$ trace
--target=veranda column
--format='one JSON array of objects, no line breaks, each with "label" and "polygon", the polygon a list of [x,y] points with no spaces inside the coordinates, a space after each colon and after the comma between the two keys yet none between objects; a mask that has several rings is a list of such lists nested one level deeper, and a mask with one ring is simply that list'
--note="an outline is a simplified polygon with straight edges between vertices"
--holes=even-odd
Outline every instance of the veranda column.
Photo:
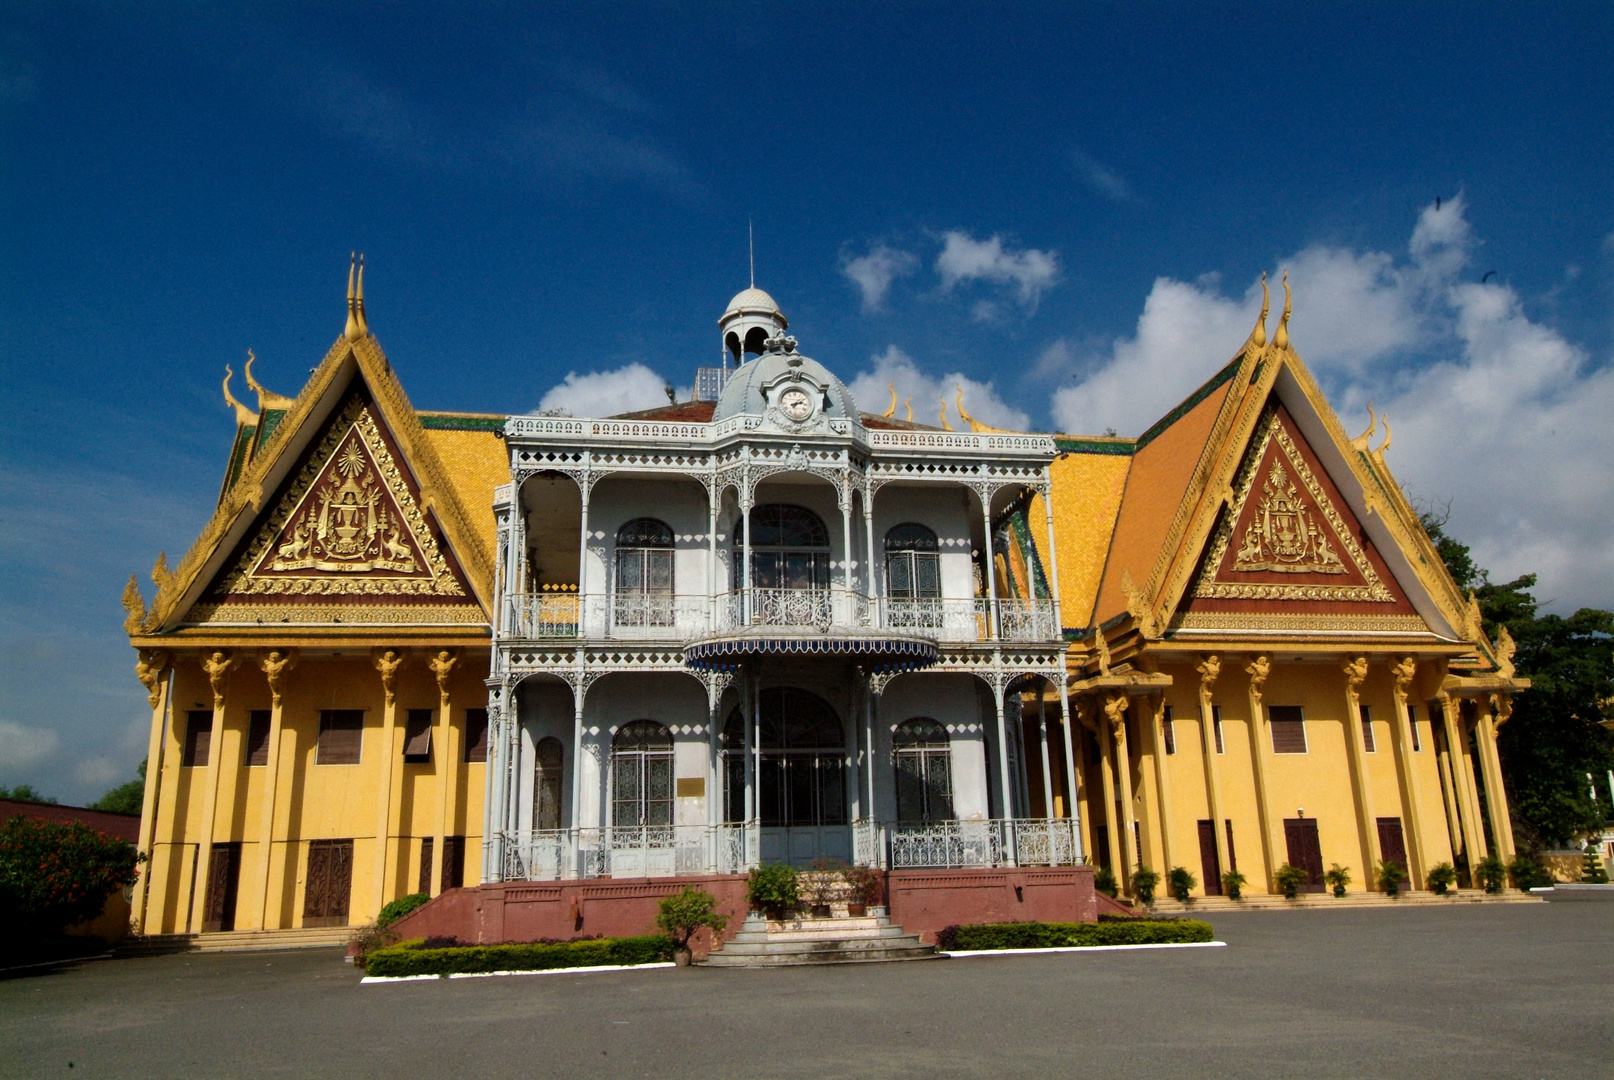
[{"label": "veranda column", "polygon": [[206,892],[210,875],[219,779],[223,753],[222,740],[227,689],[230,673],[240,664],[240,658],[224,650],[217,650],[205,657],[200,663],[209,680],[213,698],[213,715],[211,723],[207,772],[204,781],[204,799],[201,830],[195,874],[192,880],[192,895],[201,897],[202,901],[191,905],[189,932],[200,933],[206,914]]},{"label": "veranda column", "polygon": [[875,758],[875,728],[881,691],[884,683],[878,683],[872,676],[867,682],[868,690],[865,701],[865,738],[867,758],[866,779],[868,794],[868,804],[867,816],[871,823],[876,819],[875,785],[876,771],[874,764]]},{"label": "veranda column", "polygon": [[996,712],[996,729],[1000,752],[999,757],[999,768],[1001,785],[1000,804],[1001,815],[1005,820],[1014,818],[1011,773],[1009,767],[1009,749],[1005,721],[1004,692],[1005,686],[1001,683],[993,683]]},{"label": "veranda column", "polygon": [[1048,545],[1048,562],[1049,586],[1053,608],[1052,612],[1054,637],[1063,641],[1062,614],[1054,523],[1051,505],[1051,475],[1045,466],[1044,475],[1049,478],[1039,492],[1044,503]]},{"label": "veranda column", "polygon": [[1357,789],[1356,803],[1359,829],[1363,839],[1363,850],[1368,864],[1363,884],[1372,889],[1376,881],[1375,873],[1382,857],[1374,811],[1370,778],[1367,771],[1360,708],[1360,687],[1367,675],[1369,665],[1365,655],[1342,662],[1342,669],[1346,677],[1346,735],[1351,770]]},{"label": "veranda column", "polygon": [[[488,695],[488,736],[493,752],[484,756],[484,774],[482,820],[482,863],[480,881],[488,882],[498,879],[494,822],[495,793],[492,773],[487,764],[497,757],[496,746],[504,719],[506,707],[513,704],[513,697],[508,687],[490,677],[487,681]],[[496,667],[503,667],[502,662],[496,659]]]},{"label": "veranda column", "polygon": [[1483,830],[1479,829],[1474,810],[1475,802],[1464,764],[1466,745],[1464,738],[1460,698],[1441,690],[1438,699],[1442,708],[1448,753],[1452,756],[1450,764],[1460,809],[1459,822],[1471,877],[1471,886],[1478,886],[1473,876],[1478,861],[1486,855]]},{"label": "veranda column", "polygon": [[851,489],[844,476],[838,490],[838,501],[843,520],[843,585],[848,598],[844,601],[848,606],[845,617],[849,624],[856,622],[857,612],[852,603],[851,597],[855,590],[853,575],[854,560],[852,554],[851,511]]},{"label": "veranda column", "polygon": [[855,717],[859,692],[857,680],[854,679],[852,688],[847,700],[847,715],[850,721],[846,726],[843,743],[847,757],[846,788],[851,794],[850,820],[855,821],[861,817],[861,772],[858,754],[858,735]]},{"label": "veranda column", "polygon": [[746,671],[743,676],[741,700],[743,737],[742,741],[744,789],[744,820],[748,826],[756,819],[758,806],[757,789],[753,772],[753,721],[755,713],[756,681],[755,671]]},{"label": "veranda column", "polygon": [[275,913],[274,923],[279,923],[278,914],[281,890],[271,888],[270,877],[280,759],[280,744],[283,725],[283,696],[287,672],[296,664],[295,650],[272,650],[258,660],[260,669],[264,672],[271,695],[270,723],[259,832],[258,866],[262,892],[258,927],[271,930],[271,911]]},{"label": "veranda column", "polygon": [[[1511,712],[1511,702],[1508,695],[1496,694],[1487,702],[1477,702],[1477,737],[1483,767],[1486,773],[1486,800],[1493,836],[1496,840],[1499,857],[1505,862],[1511,862],[1515,855],[1508,804],[1496,744],[1496,729],[1506,722]],[[1492,706],[1497,712],[1493,719]]]},{"label": "veranda column", "polygon": [[982,486],[976,490],[981,502],[983,514],[985,569],[989,603],[988,612],[990,638],[995,641],[1000,638],[999,617],[995,578],[995,561],[990,513],[991,491],[988,487]]},{"label": "veranda column", "polygon": [[1248,691],[1250,715],[1249,734],[1263,852],[1263,868],[1268,892],[1276,892],[1275,871],[1280,862],[1279,855],[1278,819],[1271,808],[1271,792],[1268,775],[1272,750],[1263,704],[1264,684],[1271,671],[1270,657],[1259,654],[1245,668],[1249,681]]},{"label": "veranda column", "polygon": [[1048,731],[1046,711],[1046,690],[1039,686],[1037,699],[1038,703],[1038,724],[1042,787],[1044,798],[1044,818],[1051,819],[1055,817],[1053,802],[1052,778],[1050,754],[1048,744]]},{"label": "veranda column", "polygon": [[580,515],[580,537],[577,602],[577,633],[580,638],[588,634],[588,608],[586,597],[588,593],[587,570],[587,554],[590,535],[589,518],[591,492],[593,480],[592,475],[586,470],[578,479],[581,496]]},{"label": "veranda column", "polygon": [[1120,848],[1122,856],[1122,885],[1130,890],[1130,872],[1133,862],[1141,860],[1141,853],[1135,851],[1135,817],[1130,769],[1130,755],[1126,727],[1126,719],[1130,706],[1130,698],[1123,694],[1111,694],[1103,707],[1109,726],[1119,784],[1119,794],[1121,805],[1120,822],[1124,836]]},{"label": "veranda column", "polygon": [[1125,874],[1124,860],[1119,837],[1122,827],[1118,820],[1113,761],[1113,741],[1110,725],[1100,718],[1095,717],[1099,738],[1101,791],[1104,802],[1107,848],[1111,871],[1121,876]]},{"label": "veranda column", "polygon": [[864,489],[863,510],[866,538],[866,565],[864,569],[864,577],[867,594],[873,599],[879,590],[876,581],[876,565],[874,541],[874,528],[872,508],[873,486],[866,484]]},{"label": "veranda column", "polygon": [[1173,865],[1171,855],[1170,832],[1173,819],[1171,809],[1168,778],[1164,760],[1164,714],[1166,706],[1164,693],[1157,693],[1150,696],[1151,731],[1160,822],[1162,865],[1159,869],[1163,875],[1169,872]]},{"label": "veranda column", "polygon": [[1417,774],[1412,757],[1412,742],[1408,708],[1409,691],[1417,670],[1416,657],[1407,656],[1391,666],[1394,683],[1395,716],[1392,727],[1398,764],[1407,795],[1406,811],[1410,833],[1408,862],[1412,864],[1407,868],[1414,889],[1423,888],[1426,869],[1427,851],[1421,820],[1420,797]]},{"label": "veranda column", "polygon": [[1077,819],[1083,852],[1097,854],[1092,832],[1092,810],[1090,793],[1086,781],[1085,746],[1080,734],[1087,727],[1087,706],[1085,698],[1078,699],[1076,720],[1072,720],[1068,682],[1062,688],[1061,698],[1064,712],[1067,764],[1067,779],[1070,789],[1069,799],[1072,803],[1071,812]]},{"label": "veranda column", "polygon": [[708,563],[708,631],[714,631],[718,625],[718,613],[717,608],[719,592],[718,573],[717,529],[720,511],[721,493],[718,481],[714,478],[709,490]]},{"label": "veranda column", "polygon": [[171,662],[168,652],[143,650],[137,655],[136,676],[147,689],[152,715],[148,742],[147,769],[143,795],[138,850],[147,860],[133,898],[131,919],[135,935],[145,934],[146,906],[148,902],[151,860],[154,856],[154,843],[164,751],[166,744],[167,717],[171,700]]},{"label": "veranda column", "polygon": [[570,828],[575,852],[580,856],[582,842],[581,793],[583,774],[583,757],[584,707],[587,688],[583,673],[579,672],[571,682],[574,698],[573,754],[572,785],[570,804]]},{"label": "veranda column", "polygon": [[378,785],[378,803],[373,878],[375,905],[377,910],[386,903],[386,871],[391,840],[390,834],[393,779],[398,748],[396,744],[396,702],[395,685],[397,672],[406,657],[398,650],[389,648],[373,656],[373,664],[379,673],[384,691],[384,708],[380,736],[381,767]]},{"label": "veranda column", "polygon": [[1439,731],[1440,737],[1436,742],[1437,760],[1450,843],[1454,857],[1464,855],[1466,851],[1463,837],[1461,812],[1458,804],[1448,743],[1443,726]]},{"label": "veranda column", "polygon": [[743,533],[743,575],[740,585],[742,591],[740,613],[742,625],[750,625],[752,616],[752,602],[753,584],[750,518],[752,506],[752,495],[748,484],[742,494],[741,508]]},{"label": "veranda column", "polygon": [[[446,839],[453,827],[453,811],[457,801],[456,780],[459,766],[457,750],[451,745],[453,731],[449,678],[458,658],[448,649],[437,651],[427,664],[439,689],[439,702],[435,760],[437,775],[437,801],[438,811],[433,832],[433,851],[434,865],[430,889],[433,896],[440,894],[448,877]],[[513,714],[513,704],[502,719],[508,724]]]},{"label": "veranda column", "polygon": [[[1213,689],[1220,672],[1220,656],[1210,655],[1203,658],[1197,668],[1200,678],[1198,691],[1201,726],[1201,742],[1209,811],[1212,822],[1212,831],[1216,844],[1219,867],[1223,873],[1231,871],[1223,813],[1220,801],[1213,704]],[[1208,896],[1212,884],[1206,881],[1205,888]]]}]

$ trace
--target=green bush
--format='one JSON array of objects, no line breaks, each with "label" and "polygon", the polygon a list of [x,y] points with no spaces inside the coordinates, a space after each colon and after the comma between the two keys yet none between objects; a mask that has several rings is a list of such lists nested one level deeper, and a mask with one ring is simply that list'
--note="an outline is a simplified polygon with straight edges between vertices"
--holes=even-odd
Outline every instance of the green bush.
[{"label": "green bush", "polygon": [[1540,864],[1526,854],[1518,854],[1508,865],[1508,872],[1512,877],[1516,887],[1523,890],[1554,885],[1554,879]]},{"label": "green bush", "polygon": [[1094,886],[1096,890],[1114,898],[1118,897],[1119,890],[1116,878],[1112,870],[1106,867],[1100,867],[1094,873]]},{"label": "green bush", "polygon": [[1379,862],[1376,873],[1382,891],[1389,897],[1398,897],[1402,882],[1406,877],[1406,870],[1399,861],[1386,859]]},{"label": "green bush", "polygon": [[[1295,899],[1300,887],[1308,882],[1309,874],[1305,870],[1284,862],[1274,873],[1274,879],[1280,890],[1287,899]],[[1335,885],[1336,895],[1343,895],[1343,885]]]},{"label": "green bush", "polygon": [[1232,899],[1237,900],[1241,898],[1243,886],[1248,883],[1246,876],[1236,871],[1230,871],[1222,875],[1222,884],[1225,895]]},{"label": "green bush", "polygon": [[1502,892],[1506,881],[1506,867],[1496,855],[1490,855],[1476,863],[1475,876],[1487,894],[1497,894]]},{"label": "green bush", "polygon": [[1094,923],[1049,923],[1027,922],[957,926],[945,928],[937,934],[937,946],[944,951],[959,951],[1116,945],[1207,942],[1213,940],[1213,927],[1207,922],[1184,919],[1131,920]]},{"label": "green bush", "polygon": [[1133,894],[1138,900],[1146,905],[1151,905],[1154,901],[1155,892],[1160,880],[1160,875],[1151,869],[1140,864],[1133,871],[1131,882]]},{"label": "green bush", "polygon": [[715,936],[721,933],[727,924],[727,916],[716,912],[716,899],[712,894],[693,886],[687,886],[679,892],[665,897],[660,901],[656,924],[657,928],[668,934],[675,949],[687,949],[690,937],[703,928],[709,928]]},{"label": "green bush", "polygon": [[1581,882],[1591,884],[1606,884],[1610,881],[1608,874],[1602,863],[1598,852],[1594,844],[1588,844],[1583,855]]},{"label": "green bush", "polygon": [[644,964],[670,961],[673,947],[670,938],[660,935],[611,939],[593,939],[554,944],[514,944],[422,949],[419,941],[405,942],[370,952],[366,962],[366,974],[379,977],[547,970],[561,968]]},{"label": "green bush", "polygon": [[1457,873],[1455,868],[1450,862],[1441,862],[1429,870],[1426,879],[1432,891],[1437,895],[1443,896],[1448,894],[1449,889],[1457,881]]},{"label": "green bush", "polygon": [[79,822],[53,822],[17,816],[0,825],[0,925],[5,925],[9,934],[50,935],[72,924],[95,917],[102,911],[109,895],[135,882],[141,857],[129,842],[102,834]]},{"label": "green bush", "polygon": [[1346,896],[1346,888],[1353,880],[1349,868],[1334,862],[1324,876],[1325,882],[1331,887],[1333,894],[1337,899]]},{"label": "green bush", "polygon": [[376,928],[383,929],[427,903],[430,899],[429,893],[417,892],[391,901],[382,908],[376,919]]},{"label": "green bush", "polygon": [[1188,903],[1192,890],[1197,884],[1197,878],[1186,868],[1180,866],[1171,869],[1168,876],[1169,887],[1174,897],[1180,902]]},{"label": "green bush", "polygon": [[747,900],[752,910],[759,911],[778,919],[799,905],[799,885],[797,871],[787,864],[765,863],[752,869],[748,874]]}]

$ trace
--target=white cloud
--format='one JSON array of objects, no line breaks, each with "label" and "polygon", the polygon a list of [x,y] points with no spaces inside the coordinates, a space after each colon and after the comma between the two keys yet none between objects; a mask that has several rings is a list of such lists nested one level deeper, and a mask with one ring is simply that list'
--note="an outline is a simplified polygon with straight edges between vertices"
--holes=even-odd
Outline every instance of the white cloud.
[{"label": "white cloud", "polygon": [[1093,191],[1112,200],[1122,202],[1134,201],[1135,196],[1127,181],[1117,173],[1078,148],[1071,151],[1070,156],[1071,162],[1077,173]]},{"label": "white cloud", "polygon": [[981,383],[956,372],[934,377],[922,371],[913,359],[896,346],[891,344],[884,354],[871,357],[871,368],[858,374],[848,385],[852,395],[868,412],[883,412],[890,402],[891,384],[896,385],[899,419],[907,416],[900,403],[911,398],[916,422],[935,426],[939,420],[942,400],[946,400],[949,423],[960,430],[966,427],[956,412],[956,387],[963,388],[965,409],[976,419],[990,426],[1026,431],[1031,422],[1027,414],[1005,403],[991,382]]},{"label": "white cloud", "polygon": [[895,279],[912,273],[918,264],[918,257],[910,252],[892,248],[884,244],[878,244],[862,256],[853,259],[846,253],[842,254],[841,272],[860,289],[864,313],[871,313],[881,309]]},{"label": "white cloud", "polygon": [[943,233],[944,247],[937,259],[935,270],[942,280],[942,291],[950,291],[961,283],[977,281],[1016,286],[1019,303],[1034,309],[1042,294],[1058,280],[1059,266],[1057,252],[1029,248],[1019,251],[1008,250],[998,234],[986,240],[977,240],[962,231],[951,230]]},{"label": "white cloud", "polygon": [[[1450,528],[1499,577],[1539,572],[1538,596],[1563,611],[1585,605],[1614,606],[1614,430],[1614,367],[1591,359],[1553,329],[1530,320],[1517,293],[1504,284],[1463,282],[1475,244],[1461,196],[1421,212],[1404,256],[1312,245],[1288,260],[1295,300],[1290,335],[1353,430],[1365,426],[1365,404],[1370,397],[1395,427],[1388,463],[1413,494],[1452,505]],[[1063,430],[1092,433],[1110,426],[1137,435],[1228,360],[1251,329],[1260,300],[1259,282],[1251,282],[1240,297],[1225,296],[1214,279],[1191,284],[1162,277],[1155,282],[1133,335],[1119,340],[1095,362],[1085,380],[1054,395],[1053,414]],[[1283,299],[1277,288],[1270,331]]]},{"label": "white cloud", "polygon": [[58,734],[52,730],[0,720],[0,779],[10,778],[26,772],[30,773],[56,754],[59,746]]},{"label": "white cloud", "polygon": [[666,380],[641,363],[635,362],[614,370],[581,374],[569,372],[561,383],[551,388],[542,398],[537,411],[578,417],[599,418],[648,409],[667,404]]}]

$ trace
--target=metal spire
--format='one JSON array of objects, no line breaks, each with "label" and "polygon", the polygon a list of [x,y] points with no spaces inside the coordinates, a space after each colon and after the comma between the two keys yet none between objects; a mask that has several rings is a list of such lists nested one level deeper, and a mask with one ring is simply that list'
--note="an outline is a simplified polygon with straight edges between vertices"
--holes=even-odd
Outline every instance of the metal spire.
[{"label": "metal spire", "polygon": [[755,289],[754,240],[754,225],[751,219],[748,218],[748,241],[750,272],[750,287]]}]

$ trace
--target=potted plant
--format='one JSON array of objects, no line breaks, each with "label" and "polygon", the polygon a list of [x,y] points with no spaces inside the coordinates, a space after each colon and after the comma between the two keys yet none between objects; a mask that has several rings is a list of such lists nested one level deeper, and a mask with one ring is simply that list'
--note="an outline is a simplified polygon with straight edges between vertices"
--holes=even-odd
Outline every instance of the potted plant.
[{"label": "potted plant", "polygon": [[1113,872],[1108,867],[1101,867],[1094,873],[1094,886],[1096,890],[1114,898],[1118,897],[1118,888],[1116,878]]},{"label": "potted plant", "polygon": [[797,871],[787,864],[765,863],[752,869],[748,874],[747,897],[750,908],[776,920],[782,919],[799,904],[799,887]]},{"label": "potted plant", "polygon": [[690,938],[702,928],[710,929],[715,937],[727,926],[727,916],[716,911],[716,898],[711,894],[693,886],[687,886],[679,892],[665,897],[660,902],[655,924],[672,939],[674,963],[681,968],[689,965],[691,959]]},{"label": "potted plant", "polygon": [[1156,872],[1140,863],[1133,872],[1131,882],[1133,895],[1142,903],[1147,906],[1153,905],[1155,892],[1160,880],[1160,875]]},{"label": "potted plant", "polygon": [[1247,882],[1247,878],[1236,870],[1227,872],[1222,875],[1222,884],[1225,895],[1235,901],[1242,898],[1242,888]]},{"label": "potted plant", "polygon": [[[1280,890],[1287,899],[1293,900],[1297,898],[1299,888],[1309,880],[1309,875],[1306,870],[1285,863],[1275,871],[1274,878]],[[1335,895],[1344,895],[1341,891]]]},{"label": "potted plant", "polygon": [[1449,889],[1457,881],[1457,873],[1455,868],[1450,862],[1441,862],[1429,870],[1426,879],[1431,889],[1435,895],[1442,896],[1448,895]]},{"label": "potted plant", "polygon": [[1398,896],[1402,881],[1406,875],[1405,869],[1397,860],[1381,860],[1376,869],[1377,875],[1381,888],[1388,897],[1394,898]]},{"label": "potted plant", "polygon": [[1197,884],[1197,879],[1190,871],[1183,867],[1179,866],[1171,869],[1168,875],[1168,882],[1172,895],[1180,902],[1185,904],[1191,902],[1191,891]]},{"label": "potted plant", "polygon": [[1343,898],[1346,894],[1346,887],[1351,883],[1353,879],[1348,868],[1334,862],[1324,876],[1325,882],[1332,888],[1333,894],[1336,898]]},{"label": "potted plant", "polygon": [[1476,863],[1475,875],[1487,894],[1499,894],[1503,891],[1506,881],[1506,867],[1496,855],[1490,855]]},{"label": "potted plant", "polygon": [[848,902],[848,915],[854,917],[866,916],[868,908],[879,905],[881,898],[881,884],[878,872],[867,866],[852,866],[843,873],[852,895]]},{"label": "potted plant", "polygon": [[1526,890],[1540,886],[1549,886],[1553,884],[1553,879],[1536,860],[1529,855],[1520,852],[1507,867],[1517,889]]}]

